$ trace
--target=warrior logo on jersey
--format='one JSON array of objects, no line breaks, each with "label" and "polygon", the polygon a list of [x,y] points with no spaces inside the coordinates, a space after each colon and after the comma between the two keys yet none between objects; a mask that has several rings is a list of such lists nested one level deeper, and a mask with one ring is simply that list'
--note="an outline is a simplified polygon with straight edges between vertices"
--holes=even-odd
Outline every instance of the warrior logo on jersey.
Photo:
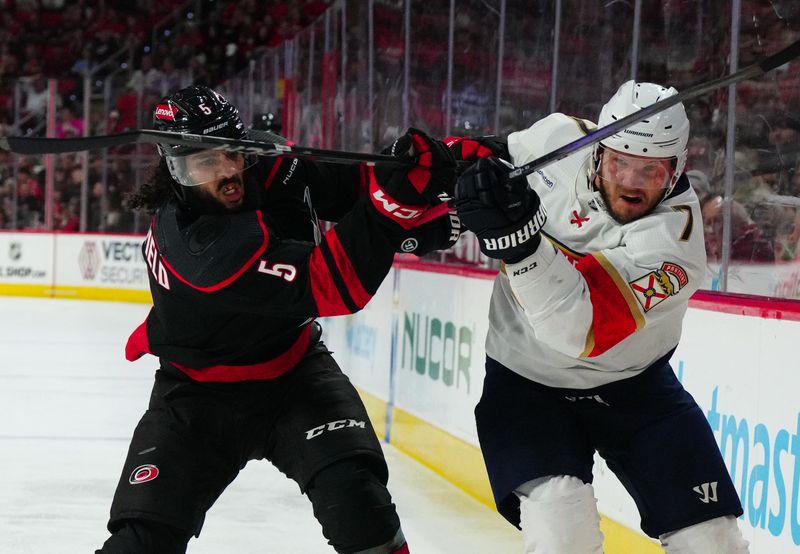
[{"label": "warrior logo on jersey", "polygon": [[687,272],[679,265],[669,262],[664,262],[659,270],[653,271],[630,283],[635,295],[645,312],[659,304],[668,297],[677,294],[688,282]]},{"label": "warrior logo on jersey", "polygon": [[146,464],[138,467],[133,470],[129,478],[129,483],[133,485],[140,484],[153,480],[158,476],[159,472],[158,468],[154,465],[150,464]]}]

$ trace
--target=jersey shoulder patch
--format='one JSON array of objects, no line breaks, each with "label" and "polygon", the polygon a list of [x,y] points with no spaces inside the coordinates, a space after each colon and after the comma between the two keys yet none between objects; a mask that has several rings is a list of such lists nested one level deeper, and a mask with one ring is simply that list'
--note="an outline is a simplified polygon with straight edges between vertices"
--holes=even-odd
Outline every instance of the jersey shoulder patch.
[{"label": "jersey shoulder patch", "polygon": [[179,225],[175,208],[161,210],[156,221],[154,235],[164,262],[169,270],[177,279],[194,288],[206,292],[222,289],[237,279],[263,254],[269,242],[269,233],[261,210],[243,212],[238,214],[212,215],[202,216],[184,228]]},{"label": "jersey shoulder patch", "polygon": [[649,273],[629,283],[636,299],[646,313],[667,298],[678,294],[689,282],[688,272],[682,267],[676,263],[670,262],[664,262],[658,270]]}]

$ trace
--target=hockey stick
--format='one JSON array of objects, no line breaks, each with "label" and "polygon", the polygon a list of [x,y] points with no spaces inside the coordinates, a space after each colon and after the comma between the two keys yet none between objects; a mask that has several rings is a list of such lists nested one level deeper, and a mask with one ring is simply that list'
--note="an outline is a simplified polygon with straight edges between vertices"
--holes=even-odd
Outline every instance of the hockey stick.
[{"label": "hockey stick", "polygon": [[[24,155],[74,152],[106,148],[122,145],[139,143],[180,145],[201,148],[207,148],[265,156],[287,156],[327,162],[406,165],[395,157],[386,155],[317,149],[279,143],[150,130],[138,130],[125,133],[66,139],[23,137],[0,137],[0,149]],[[760,76],[800,56],[800,41],[796,41],[779,52],[730,75],[696,85],[592,132],[508,173],[509,179],[527,176],[542,167],[561,159],[582,148],[596,143],[630,125],[677,104],[731,84]]]},{"label": "hockey stick", "polygon": [[800,56],[800,39],[782,50],[758,62],[729,75],[693,86],[673,96],[666,98],[588,134],[549,153],[509,172],[507,178],[512,179],[526,176],[547,165],[563,158],[584,147],[595,144],[629,126],[679,103],[699,96],[734,83],[760,76]]},{"label": "hockey stick", "polygon": [[[270,142],[263,142],[259,140],[239,139],[152,130],[137,130],[124,133],[75,138],[0,137],[0,149],[19,154],[27,155],[65,153],[100,149],[129,144],[165,144],[221,150],[261,156],[286,156],[335,163],[359,163],[364,162],[371,166],[377,163],[389,165],[408,165],[393,156],[386,155],[317,149],[293,145],[278,135]],[[254,138],[272,138],[266,132],[256,131],[252,133]]]}]

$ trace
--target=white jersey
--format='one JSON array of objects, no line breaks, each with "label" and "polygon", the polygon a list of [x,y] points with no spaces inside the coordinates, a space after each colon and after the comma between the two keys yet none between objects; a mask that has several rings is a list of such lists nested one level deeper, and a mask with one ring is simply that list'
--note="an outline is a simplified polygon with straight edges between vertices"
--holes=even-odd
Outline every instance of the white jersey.
[{"label": "white jersey", "polygon": [[[487,355],[524,377],[549,386],[582,389],[590,388],[637,375],[677,345],[689,297],[698,289],[704,276],[706,259],[698,197],[682,176],[672,194],[650,214],[628,224],[619,224],[606,213],[597,194],[590,190],[588,172],[592,150],[589,146],[528,176],[529,185],[538,193],[549,217],[543,228],[544,237],[536,253],[518,263],[506,265],[495,281],[489,316],[490,326],[486,344]],[[593,124],[556,113],[507,138],[513,165],[520,166],[584,135]]]}]

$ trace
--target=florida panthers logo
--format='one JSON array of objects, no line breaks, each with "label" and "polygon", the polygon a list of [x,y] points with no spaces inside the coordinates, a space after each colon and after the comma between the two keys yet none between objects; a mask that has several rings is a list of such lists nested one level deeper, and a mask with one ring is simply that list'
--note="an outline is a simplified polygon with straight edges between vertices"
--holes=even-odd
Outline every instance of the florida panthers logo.
[{"label": "florida panthers logo", "polygon": [[688,284],[688,275],[685,269],[673,262],[664,262],[660,269],[651,272],[630,283],[635,296],[646,313],[651,309],[669,297],[678,294],[682,288]]}]

